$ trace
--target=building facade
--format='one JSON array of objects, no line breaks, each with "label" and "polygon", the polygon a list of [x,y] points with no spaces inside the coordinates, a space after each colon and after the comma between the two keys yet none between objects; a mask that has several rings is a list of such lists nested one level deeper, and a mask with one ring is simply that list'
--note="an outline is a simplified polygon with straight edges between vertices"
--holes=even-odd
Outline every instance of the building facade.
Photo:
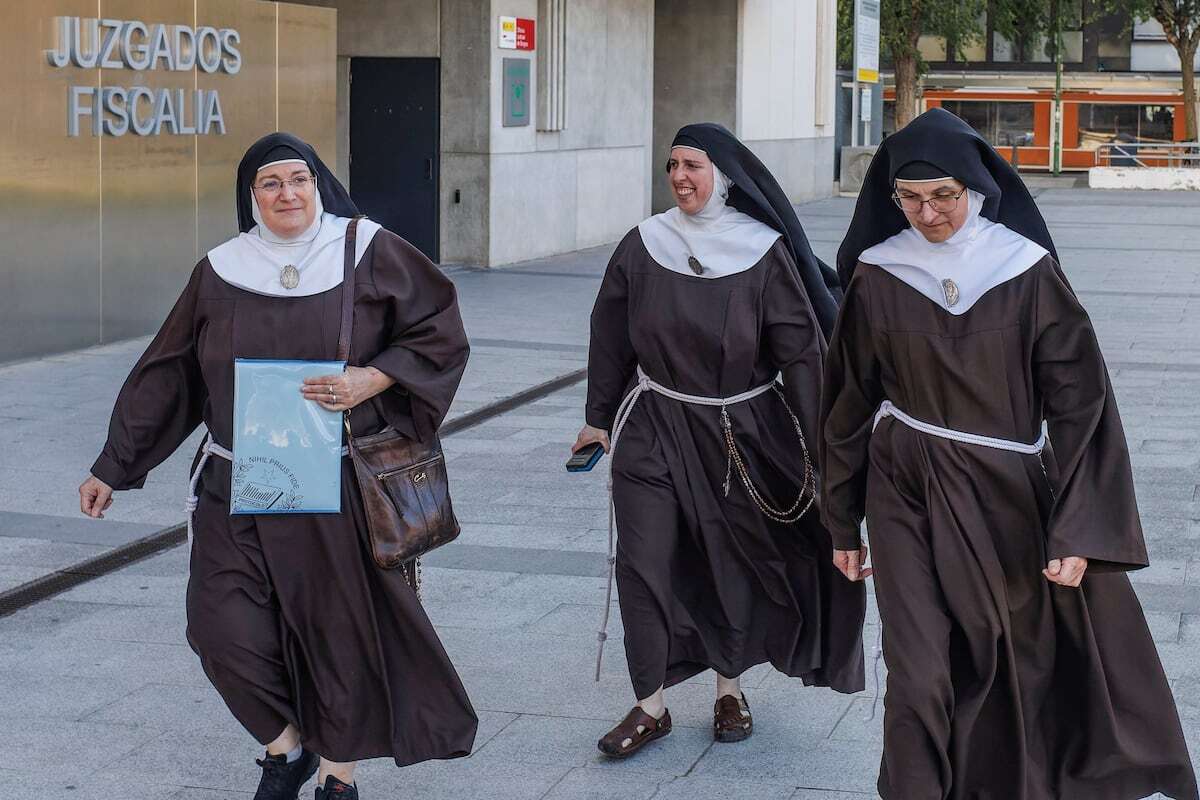
[{"label": "building facade", "polygon": [[[1082,170],[1105,163],[1109,157],[1103,145],[1124,142],[1161,143],[1165,153],[1171,143],[1186,140],[1179,58],[1156,21],[1132,21],[1120,16],[1097,16],[1086,2],[1081,16],[1065,20],[1063,36],[1063,73],[1060,124],[1056,113],[1056,81],[1053,52],[1044,37],[1018,48],[983,19],[984,36],[962,46],[935,36],[923,36],[919,46],[930,70],[923,80],[923,108],[941,106],[964,118],[1012,161],[1024,169],[1051,169],[1054,147],[1061,146],[1063,170]],[[887,85],[884,133],[894,130],[894,84]]]},{"label": "building facade", "polygon": [[[662,167],[673,132],[691,121],[717,121],[729,127],[763,158],[795,202],[833,193],[835,0],[300,0],[288,4],[254,0],[15,0],[17,24],[6,32],[9,57],[21,65],[0,81],[9,103],[45,107],[46,124],[16,123],[18,136],[0,145],[0,178],[29,183],[35,196],[7,196],[0,253],[0,362],[149,333],[161,321],[195,261],[214,244],[236,232],[232,188],[237,156],[258,136],[277,127],[312,141],[364,211],[442,263],[496,266],[615,241],[647,215],[671,203]],[[208,28],[239,31],[243,63],[237,76],[177,63],[168,84],[201,89],[221,80],[248,92],[224,102],[224,131],[113,136],[103,124],[98,133],[69,136],[62,123],[66,72],[76,70],[72,85],[106,86],[109,68],[55,70],[48,58],[59,17],[104,21],[109,16],[167,28],[168,40],[178,27]],[[155,87],[161,73],[123,72],[124,84]],[[31,247],[26,231],[50,232],[55,241],[49,252]],[[56,163],[62,185],[30,166]],[[118,46],[125,29],[113,28]]]}]

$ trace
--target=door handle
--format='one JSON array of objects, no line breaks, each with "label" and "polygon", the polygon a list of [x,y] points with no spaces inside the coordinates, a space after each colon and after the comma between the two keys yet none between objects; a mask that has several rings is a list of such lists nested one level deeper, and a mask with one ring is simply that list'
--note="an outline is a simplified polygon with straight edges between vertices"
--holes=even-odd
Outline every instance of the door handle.
[{"label": "door handle", "polygon": [[425,162],[425,180],[433,180],[433,158],[427,158]]}]

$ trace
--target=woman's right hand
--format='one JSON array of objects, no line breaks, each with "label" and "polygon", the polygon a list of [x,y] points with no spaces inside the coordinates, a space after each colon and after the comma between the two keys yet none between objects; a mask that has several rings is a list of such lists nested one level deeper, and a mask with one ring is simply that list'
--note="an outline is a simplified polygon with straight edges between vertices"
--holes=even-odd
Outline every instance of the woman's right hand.
[{"label": "woman's right hand", "polygon": [[93,518],[103,518],[103,512],[111,506],[113,489],[95,476],[89,476],[79,488],[81,513]]},{"label": "woman's right hand", "polygon": [[571,452],[575,453],[583,447],[590,444],[600,442],[605,452],[608,453],[610,448],[609,436],[607,431],[585,424],[581,429],[574,444],[572,445]]}]

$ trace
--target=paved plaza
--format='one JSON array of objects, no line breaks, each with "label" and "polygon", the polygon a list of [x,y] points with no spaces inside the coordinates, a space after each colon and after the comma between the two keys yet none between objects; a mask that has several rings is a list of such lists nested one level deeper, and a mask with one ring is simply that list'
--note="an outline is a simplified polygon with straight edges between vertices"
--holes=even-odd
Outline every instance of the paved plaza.
[{"label": "paved plaza", "polygon": [[[808,688],[763,666],[751,670],[744,681],[756,720],[755,736],[741,744],[714,744],[709,731],[715,680],[709,672],[667,692],[675,732],[626,762],[609,762],[596,753],[595,740],[632,705],[618,615],[613,615],[600,682],[593,682],[596,633],[603,604],[607,505],[603,474],[567,475],[562,464],[582,420],[584,383],[577,383],[445,439],[456,510],[465,530],[459,540],[428,558],[424,571],[424,602],[471,696],[481,721],[471,757],[398,769],[385,760],[365,763],[357,775],[363,798],[479,800],[705,800],[741,796],[765,800],[871,800],[881,750],[879,718],[867,722],[868,698]],[[57,800],[211,800],[252,797],[260,749],[230,716],[183,639],[188,550],[182,545],[0,619],[0,785],[7,796]],[[1070,279],[1095,322],[1124,417],[1152,565],[1133,575],[1176,695],[1194,757],[1200,755],[1200,282],[1200,194],[1101,192],[1046,183],[1036,191]],[[102,444],[114,395],[145,339],[0,367],[7,400],[0,407],[0,592],[181,522],[192,440],[152,476],[145,490],[120,494],[103,522],[80,518],[75,490]],[[489,271],[451,267],[474,348],[452,419],[586,365],[587,317],[611,246]],[[818,255],[831,263],[850,216],[854,200],[837,198],[802,206],[799,212]],[[876,638],[873,607],[865,640]]]}]

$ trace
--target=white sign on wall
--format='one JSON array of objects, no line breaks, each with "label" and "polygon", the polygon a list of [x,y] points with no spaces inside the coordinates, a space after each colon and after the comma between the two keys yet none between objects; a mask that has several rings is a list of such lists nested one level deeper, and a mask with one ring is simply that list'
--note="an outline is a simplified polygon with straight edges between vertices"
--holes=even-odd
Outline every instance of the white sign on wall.
[{"label": "white sign on wall", "polygon": [[517,49],[517,18],[514,16],[499,16],[499,34],[498,47],[502,49]]}]

